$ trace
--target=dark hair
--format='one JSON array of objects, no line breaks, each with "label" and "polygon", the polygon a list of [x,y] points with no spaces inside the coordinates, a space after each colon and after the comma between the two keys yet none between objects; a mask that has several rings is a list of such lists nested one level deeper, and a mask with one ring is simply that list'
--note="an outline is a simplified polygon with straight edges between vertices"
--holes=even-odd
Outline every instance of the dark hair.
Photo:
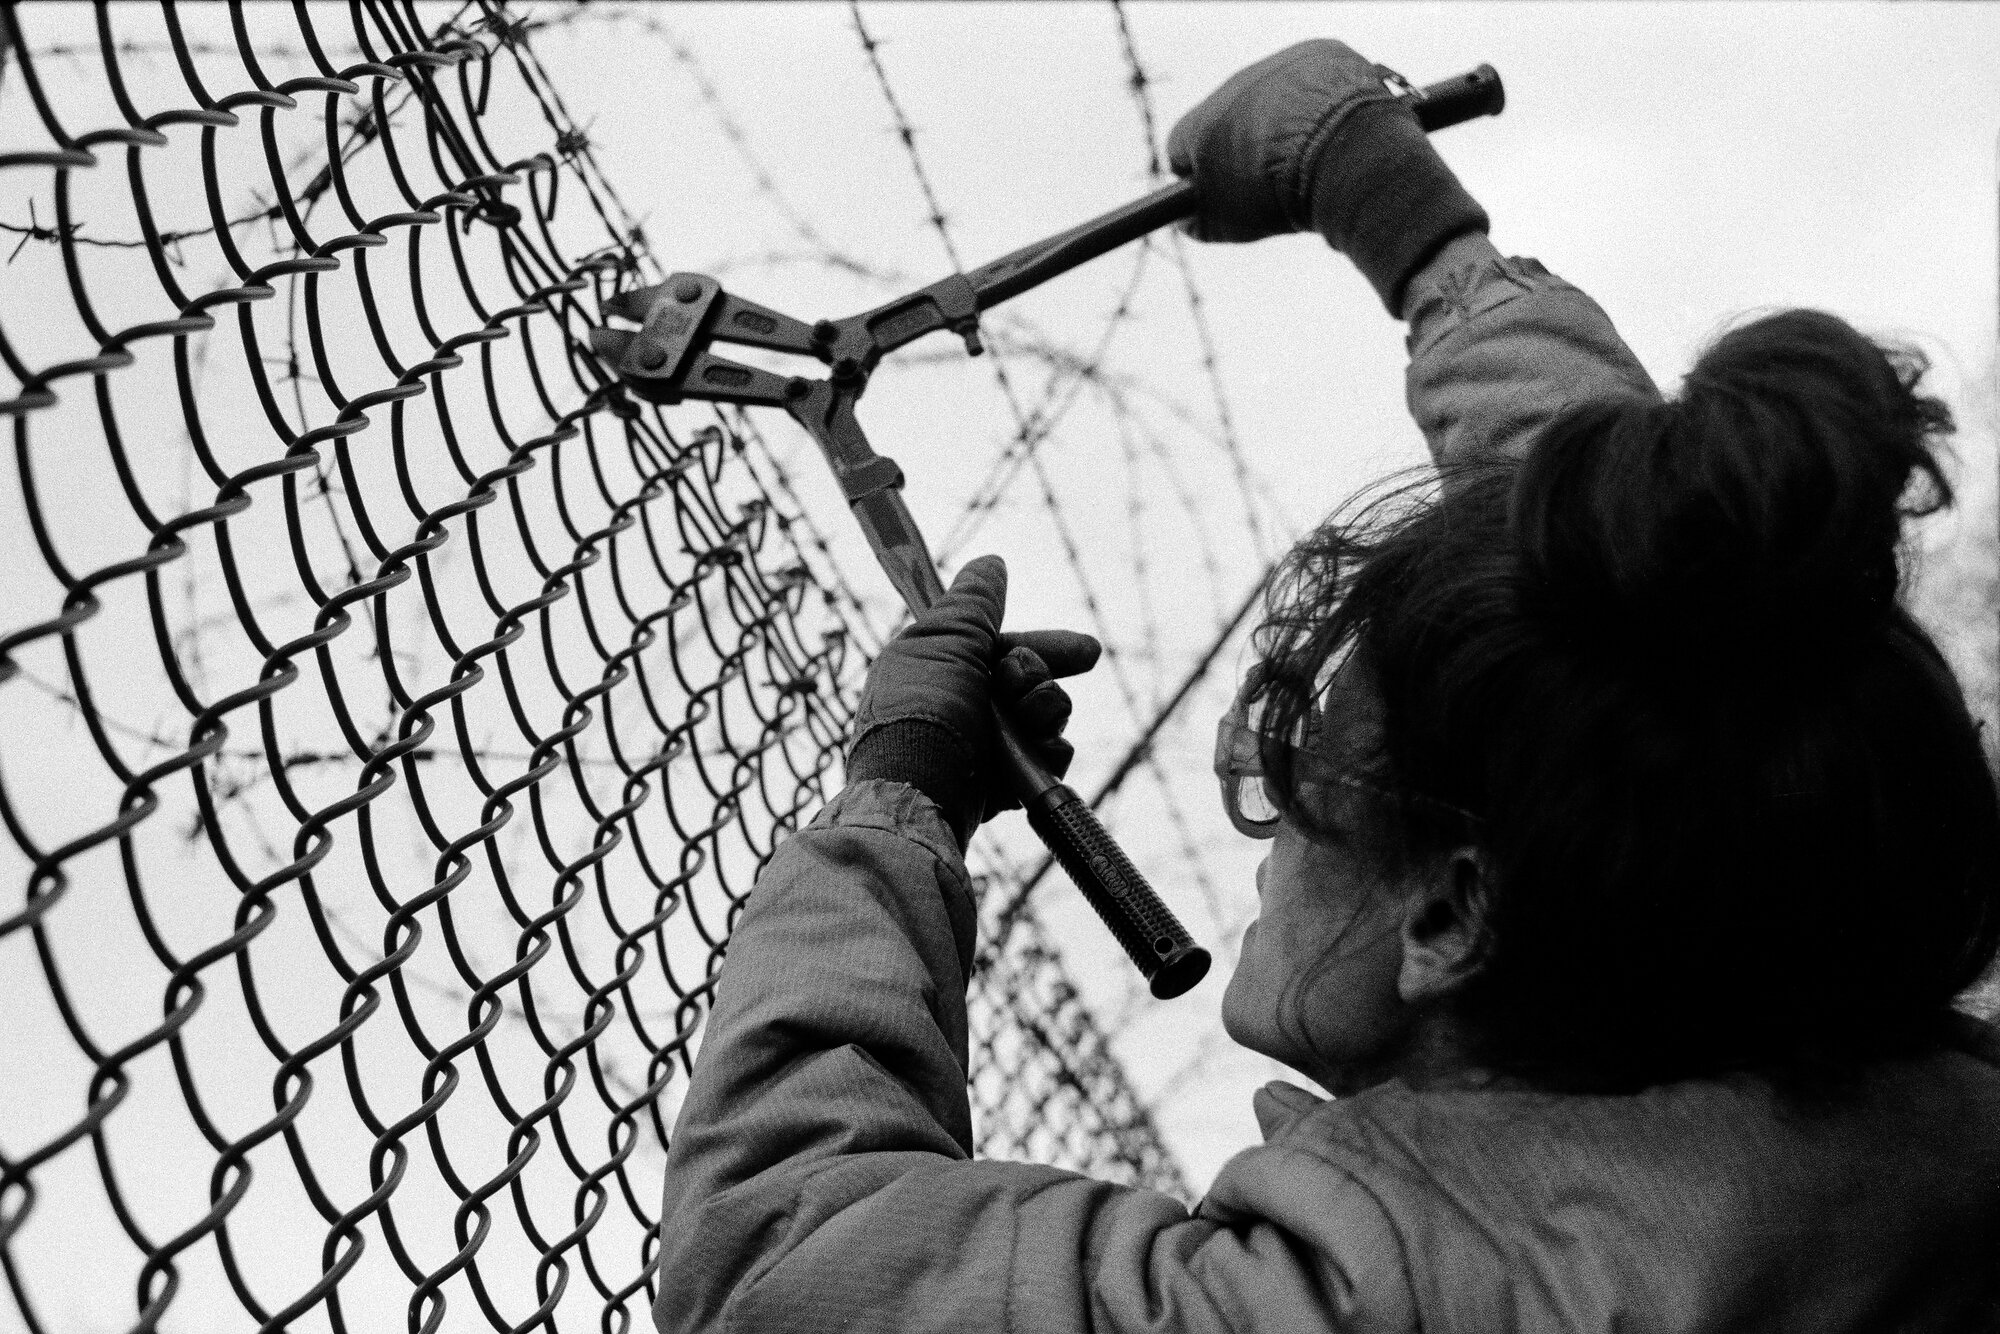
[{"label": "dark hair", "polygon": [[1549,1086],[1617,1090],[1723,1071],[1833,1072],[1935,1044],[1955,997],[1979,980],[2000,949],[2000,801],[1959,686],[1933,642],[1898,601],[1903,519],[1950,503],[1936,453],[1952,424],[1945,405],[1916,391],[1927,364],[1917,352],[1879,347],[1830,314],[1790,310],[1734,329],[1706,350],[1674,401],[1635,397],[1579,403],[1549,425],[1523,460],[1454,472],[1426,490],[1402,489],[1307,539],[1287,561],[1259,640],[1266,761],[1280,806],[1307,820],[1277,741],[1308,735],[1332,665],[1351,655],[1382,698],[1383,753],[1341,759],[1382,786],[1417,797],[1394,806],[1400,848],[1417,856],[1475,842],[1493,875],[1487,956],[1457,1003],[1482,1061]]}]

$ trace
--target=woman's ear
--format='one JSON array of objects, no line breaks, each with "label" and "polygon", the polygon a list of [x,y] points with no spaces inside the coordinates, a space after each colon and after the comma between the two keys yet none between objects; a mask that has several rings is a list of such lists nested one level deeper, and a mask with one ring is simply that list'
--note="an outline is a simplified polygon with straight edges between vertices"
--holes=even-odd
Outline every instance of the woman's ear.
[{"label": "woman's ear", "polygon": [[1448,996],[1478,971],[1485,954],[1491,893],[1486,861],[1479,849],[1466,845],[1437,860],[1416,876],[1401,922],[1402,959],[1398,979],[1399,996],[1406,1004],[1420,1005]]}]

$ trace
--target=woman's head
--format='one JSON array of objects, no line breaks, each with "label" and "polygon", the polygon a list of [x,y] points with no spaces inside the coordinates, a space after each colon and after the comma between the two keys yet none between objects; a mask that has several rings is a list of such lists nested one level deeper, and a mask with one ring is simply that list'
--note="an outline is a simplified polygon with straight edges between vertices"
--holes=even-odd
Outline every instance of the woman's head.
[{"label": "woman's head", "polygon": [[[1733,330],[1704,354],[1673,402],[1627,399],[1582,404],[1548,427],[1526,460],[1447,477],[1440,492],[1392,495],[1352,522],[1329,524],[1292,555],[1263,632],[1259,730],[1274,797],[1298,832],[1313,833],[1321,800],[1301,753],[1394,796],[1366,804],[1379,893],[1405,897],[1453,864],[1480,868],[1479,960],[1450,994],[1451,1010],[1482,1064],[1554,1085],[1619,1089],[1731,1069],[1816,1072],[1923,1045],[2000,948],[2000,805],[1958,686],[1933,644],[1897,601],[1902,520],[1950,499],[1933,451],[1951,423],[1942,405],[1915,393],[1921,359],[1880,349],[1830,315],[1790,311]],[[1360,746],[1327,722],[1350,676],[1380,710],[1375,743]]]},{"label": "woman's head", "polygon": [[[1438,1009],[1480,959],[1480,878],[1476,849],[1444,846],[1437,856],[1411,856],[1405,845],[1405,805],[1425,800],[1385,787],[1379,759],[1386,749],[1380,693],[1361,660],[1349,656],[1324,670],[1308,732],[1296,747],[1267,734],[1248,706],[1258,691],[1249,691],[1219,726],[1216,765],[1233,825],[1248,835],[1270,840],[1270,852],[1256,873],[1261,916],[1248,928],[1223,1003],[1224,1026],[1237,1041],[1311,1076],[1337,1094],[1353,1091],[1395,1074],[1416,1081],[1458,1081],[1468,1063],[1450,1024],[1438,1022]],[[1266,789],[1266,757],[1282,752],[1284,810]]]}]

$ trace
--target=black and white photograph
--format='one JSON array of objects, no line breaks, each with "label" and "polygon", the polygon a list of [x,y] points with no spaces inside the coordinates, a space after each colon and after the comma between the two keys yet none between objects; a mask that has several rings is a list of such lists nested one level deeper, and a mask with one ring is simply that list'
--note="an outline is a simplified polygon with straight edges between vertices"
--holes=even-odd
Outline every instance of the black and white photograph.
[{"label": "black and white photograph", "polygon": [[0,1287],[0,1334],[2000,1334],[2000,3],[1921,0],[0,0]]}]

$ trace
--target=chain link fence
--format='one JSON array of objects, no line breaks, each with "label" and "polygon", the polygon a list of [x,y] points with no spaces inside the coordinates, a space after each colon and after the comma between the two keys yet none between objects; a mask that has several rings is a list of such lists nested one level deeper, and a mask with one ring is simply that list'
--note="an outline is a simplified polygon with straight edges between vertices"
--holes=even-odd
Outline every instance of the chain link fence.
[{"label": "chain link fence", "polygon": [[[655,1266],[659,1173],[730,928],[762,860],[838,786],[840,747],[863,667],[882,639],[748,416],[629,403],[587,349],[603,301],[662,275],[533,52],[534,21],[492,2],[448,9],[362,0],[349,5],[0,10],[1,409],[12,438],[0,484],[0,869],[0,1061],[0,1257],[9,1296],[0,1325],[66,1329],[635,1329],[671,1276]],[[1031,912],[974,981],[974,1106],[982,1153],[1031,1158],[1186,1195],[1186,1185]],[[997,906],[1019,873],[987,855],[975,868]]]}]

